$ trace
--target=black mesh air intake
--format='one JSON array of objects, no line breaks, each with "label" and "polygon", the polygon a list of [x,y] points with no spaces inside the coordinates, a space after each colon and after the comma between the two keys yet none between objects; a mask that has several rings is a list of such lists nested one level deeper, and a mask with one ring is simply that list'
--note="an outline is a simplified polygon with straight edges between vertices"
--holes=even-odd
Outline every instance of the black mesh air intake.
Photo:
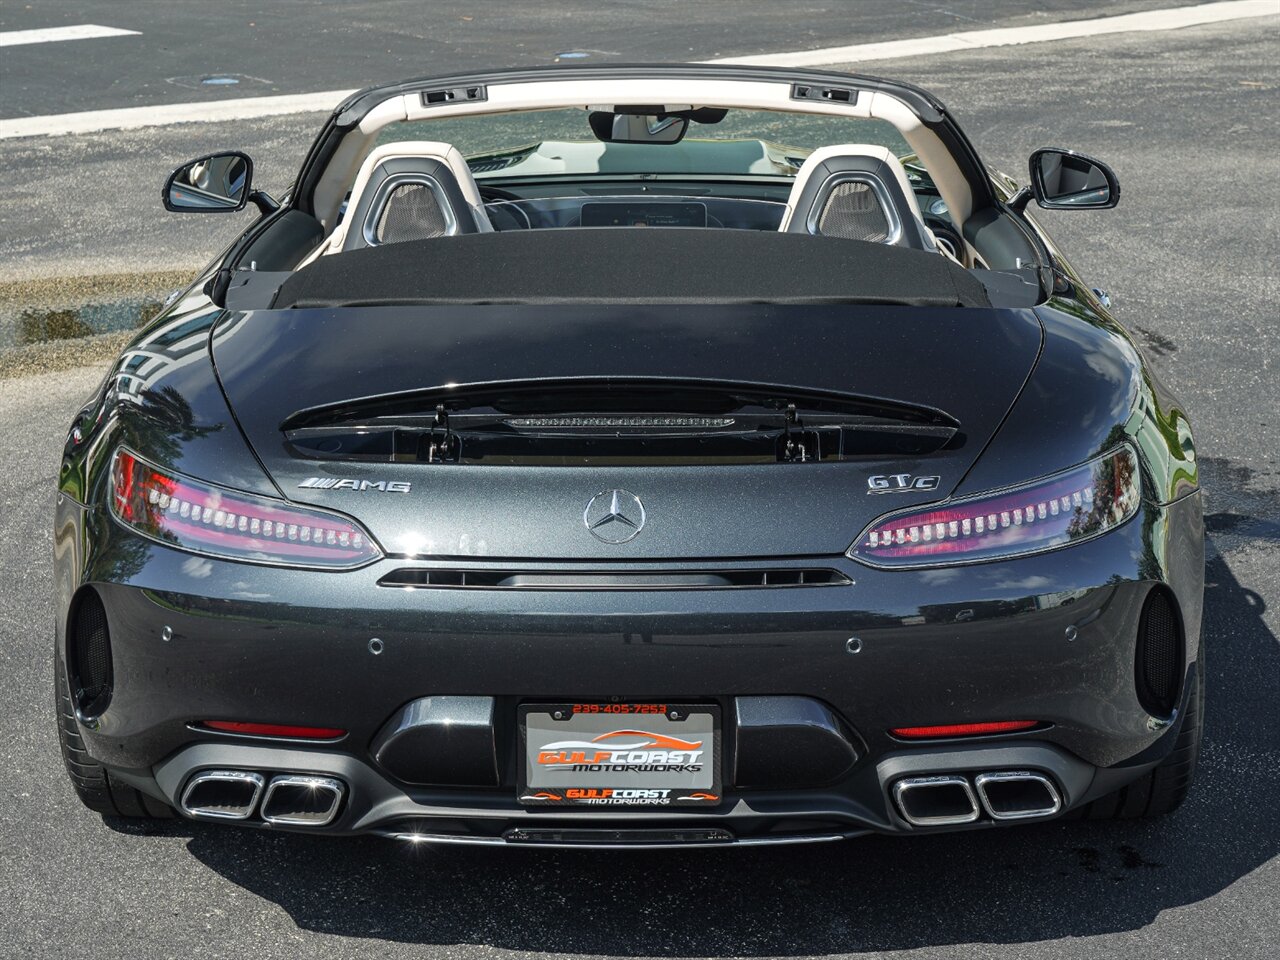
[{"label": "black mesh air intake", "polygon": [[85,591],[78,600],[69,627],[68,664],[76,706],[82,715],[90,717],[102,714],[109,702],[112,689],[113,675],[109,633],[105,609],[98,595],[91,589]]},{"label": "black mesh air intake", "polygon": [[1152,715],[1163,717],[1170,716],[1175,708],[1183,670],[1183,653],[1182,632],[1177,613],[1166,590],[1157,587],[1148,596],[1139,623],[1136,658],[1136,686],[1140,703]]}]

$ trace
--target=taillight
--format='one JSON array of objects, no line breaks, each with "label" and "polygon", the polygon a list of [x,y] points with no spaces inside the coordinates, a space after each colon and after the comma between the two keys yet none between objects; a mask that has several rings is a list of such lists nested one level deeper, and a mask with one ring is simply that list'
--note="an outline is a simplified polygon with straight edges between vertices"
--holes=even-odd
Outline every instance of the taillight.
[{"label": "taillight", "polygon": [[357,523],[339,515],[224,488],[159,469],[122,447],[116,453],[112,468],[111,511],[123,524],[143,535],[183,550],[240,561],[315,568],[342,569],[356,567],[382,556],[380,549]]},{"label": "taillight", "polygon": [[1010,557],[1052,549],[1096,536],[1127,521],[1138,510],[1141,494],[1138,461],[1132,449],[1127,446],[1054,476],[1018,487],[950,502],[940,506],[890,515],[874,522],[850,550],[850,557],[881,567],[921,567]]}]

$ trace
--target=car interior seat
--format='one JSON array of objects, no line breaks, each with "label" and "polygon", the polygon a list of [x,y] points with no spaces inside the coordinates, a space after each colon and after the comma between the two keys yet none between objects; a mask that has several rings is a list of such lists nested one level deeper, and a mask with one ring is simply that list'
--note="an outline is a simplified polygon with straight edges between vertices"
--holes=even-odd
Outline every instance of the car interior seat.
[{"label": "car interior seat", "polygon": [[933,235],[925,224],[905,170],[894,154],[886,147],[862,144],[845,144],[824,147],[812,152],[800,167],[787,202],[787,210],[779,227],[779,231],[837,237],[889,244],[930,251],[938,250]]},{"label": "car interior seat", "polygon": [[341,220],[328,239],[307,262],[320,255],[392,243],[450,235],[488,232],[493,229],[487,216],[475,181],[462,153],[448,143],[428,141],[405,141],[380,145],[366,157],[356,177]]}]

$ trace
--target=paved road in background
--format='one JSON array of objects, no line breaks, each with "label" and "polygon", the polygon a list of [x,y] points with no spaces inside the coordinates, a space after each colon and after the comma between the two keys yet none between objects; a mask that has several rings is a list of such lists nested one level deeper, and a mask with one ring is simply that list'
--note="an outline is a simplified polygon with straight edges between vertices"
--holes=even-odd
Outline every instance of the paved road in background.
[{"label": "paved road in background", "polygon": [[[11,47],[0,60],[0,118],[272,94],[357,88],[382,79],[551,63],[562,53],[588,54],[592,61],[684,61],[932,35],[997,26],[1017,26],[1189,5],[1198,0],[891,0],[755,2],[740,0],[562,0],[519,4],[480,0],[362,0],[228,0],[167,4],[157,0],[72,0],[32,3],[10,0],[0,5],[0,32],[87,24],[141,31],[141,36]],[[206,76],[239,77],[235,86],[202,85]]]},{"label": "paved road in background", "polygon": [[[1159,822],[1128,824],[1067,823],[906,841],[876,838],[802,849],[633,853],[407,850],[381,840],[328,841],[182,823],[153,828],[102,820],[79,807],[63,777],[51,720],[49,520],[62,426],[101,372],[85,368],[0,383],[0,673],[7,680],[0,713],[0,956],[210,957],[827,956],[1082,958],[1273,957],[1280,930],[1280,721],[1274,693],[1280,685],[1280,284],[1280,153],[1280,17],[1164,33],[950,54],[860,67],[931,87],[953,108],[988,162],[1020,175],[1029,150],[1048,143],[1076,147],[1113,162],[1124,185],[1123,201],[1113,212],[1042,215],[1085,276],[1114,295],[1117,311],[1195,416],[1210,532],[1206,627],[1210,700],[1200,782],[1183,810]],[[243,220],[165,217],[153,197],[172,162],[210,147],[241,146],[253,154],[268,186],[286,184],[319,120],[313,116],[0,143],[5,202],[0,213],[0,277],[135,270],[202,262]],[[626,58],[674,59],[853,42],[861,38],[946,32],[876,4],[848,30],[790,23],[797,6],[736,3],[722,41],[702,39],[689,52],[660,49],[668,24],[613,36]],[[32,27],[39,7],[75,12],[67,22],[131,26],[118,11],[152,10],[150,3],[69,3],[0,8],[0,30]],[[542,51],[588,44],[590,18],[562,4],[545,24],[530,16],[526,44],[540,30]],[[451,63],[518,62],[517,35],[491,31],[488,46]],[[387,73],[381,49],[348,41],[347,63],[372,76]],[[75,80],[108,107],[111,78],[83,63]],[[356,83],[299,71],[285,92]],[[75,107],[39,92],[20,102],[42,113]],[[679,8],[715,28],[712,3]],[[9,109],[10,53],[5,50],[0,75]],[[15,239],[12,222],[49,224]],[[640,4],[621,4],[622,16],[641,22]],[[273,60],[260,49],[237,69]],[[946,4],[961,13],[990,4]]]},{"label": "paved road in background", "polygon": [[[1190,5],[1189,0],[1006,0],[1000,4],[984,0],[860,0],[856,3],[768,3],[751,0],[628,0],[510,5],[489,2],[421,4],[418,0],[325,4],[302,0],[181,5],[177,13],[157,0],[73,0],[28,4],[0,0],[0,32],[88,23],[143,32],[139,35],[6,47],[0,63],[0,118],[32,116],[352,89],[390,78],[497,66],[549,64],[561,53],[589,53],[588,62],[695,60],[1042,24]],[[158,188],[173,166],[202,152],[237,147],[252,149],[257,185],[278,192],[290,183],[321,120],[316,113],[224,124],[199,123],[83,135],[0,140],[0,178],[6,199],[0,207],[0,283],[48,276],[135,275],[137,286],[147,287],[147,272],[197,268],[243,228],[239,217],[158,217]],[[975,74],[977,92],[1018,98],[1031,92],[1034,110],[1057,106],[1041,87],[1058,86],[1052,73],[1026,73],[1012,87],[999,69],[987,87]],[[858,64],[859,73],[893,72],[900,68],[929,79],[928,64],[946,64],[955,53],[916,60]],[[1034,136],[1027,145],[994,139],[985,145],[988,157],[1015,172],[1023,166],[1023,148],[1042,144]],[[1060,90],[1070,105],[1121,80],[1072,72],[1067,75],[1076,88]],[[1071,49],[1142,49],[1150,34],[1131,34],[1125,39],[1074,40]],[[1046,46],[999,49],[992,59],[1033,68]],[[1190,80],[1205,76],[1193,47],[1179,66]],[[1232,24],[1230,36],[1248,36],[1260,21]],[[235,86],[205,86],[202,79],[238,78]],[[1080,116],[1092,127],[1107,120]]]}]

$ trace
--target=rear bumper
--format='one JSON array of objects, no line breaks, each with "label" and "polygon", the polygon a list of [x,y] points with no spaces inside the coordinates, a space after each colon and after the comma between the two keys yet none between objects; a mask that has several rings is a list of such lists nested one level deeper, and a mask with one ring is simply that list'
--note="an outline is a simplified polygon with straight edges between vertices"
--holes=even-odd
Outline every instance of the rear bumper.
[{"label": "rear bumper", "polygon": [[[937,829],[908,825],[890,797],[893,782],[910,776],[1029,769],[1049,774],[1068,810],[1141,775],[1170,749],[1177,718],[1151,716],[1139,703],[1133,679],[1139,615],[1150,589],[1163,584],[1176,601],[1185,633],[1184,677],[1198,662],[1203,573],[1200,503],[1195,495],[1165,508],[1144,505],[1142,515],[1110,534],[1078,546],[1020,560],[919,572],[872,570],[841,557],[768,562],[767,566],[835,567],[854,582],[846,585],[636,592],[419,589],[378,587],[378,579],[408,562],[388,560],[349,574],[271,571],[195,557],[132,537],[97,514],[64,502],[59,521],[59,657],[71,598],[82,583],[99,592],[111,625],[114,689],[107,711],[81,727],[90,754],[142,788],[176,805],[191,774],[211,768],[323,774],[342,780],[348,793],[328,832],[444,835],[500,844],[519,837],[510,831],[580,829],[726,830],[732,840],[792,840]],[[737,785],[726,775],[723,803],[700,811],[530,810],[516,803],[515,713],[520,701],[651,700],[716,703],[732,718],[737,697],[806,697],[831,709],[856,753],[856,762],[833,782],[796,788]],[[382,727],[408,702],[431,696],[493,697],[497,783],[445,786],[410,785],[381,768],[370,749]],[[230,737],[192,729],[191,723],[212,718],[344,728],[348,735],[336,743],[300,745]],[[1038,720],[1042,727],[1010,738],[905,744],[887,732],[895,727],[1005,719]],[[733,771],[739,733],[726,722],[725,772]],[[664,570],[705,568],[705,563],[648,564]],[[992,826],[982,815],[968,827]]]},{"label": "rear bumper", "polygon": [[[1149,757],[1142,765],[1115,770],[1101,770],[1049,742],[1025,741],[911,749],[891,753],[865,764],[843,782],[821,790],[735,791],[719,807],[702,811],[603,810],[577,811],[520,808],[510,789],[477,790],[413,788],[393,781],[364,758],[338,752],[233,743],[196,743],[183,748],[150,771],[123,772],[135,785],[177,806],[185,784],[198,770],[263,770],[268,781],[274,773],[300,771],[341,781],[347,791],[337,819],[322,828],[271,826],[337,835],[375,833],[410,841],[497,845],[616,846],[703,846],[799,843],[839,839],[869,833],[920,833],[962,829],[989,829],[1011,821],[996,821],[980,803],[973,822],[938,826],[911,825],[891,798],[893,785],[905,779],[950,774],[973,783],[980,774],[998,771],[1034,771],[1046,777],[1062,795],[1062,811],[1106,794],[1149,769],[1160,757]],[[266,828],[259,812],[241,823]]]}]

